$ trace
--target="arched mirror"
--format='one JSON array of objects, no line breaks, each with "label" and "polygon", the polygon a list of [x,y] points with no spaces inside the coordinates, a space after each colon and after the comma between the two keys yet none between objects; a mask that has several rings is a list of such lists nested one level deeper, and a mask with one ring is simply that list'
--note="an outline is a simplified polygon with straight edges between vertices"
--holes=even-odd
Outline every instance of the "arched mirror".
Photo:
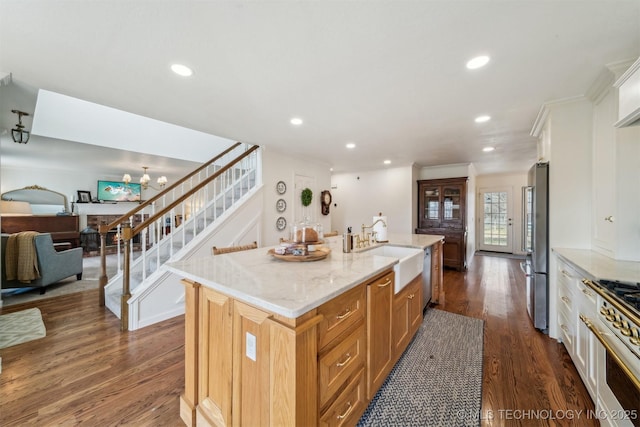
[{"label": "arched mirror", "polygon": [[[1,194],[2,204],[1,214],[10,215],[23,214],[44,215],[53,215],[70,212],[67,198],[64,194],[35,185],[19,189],[8,191]],[[30,212],[27,210],[30,206]],[[28,207],[25,203],[28,203]]]}]

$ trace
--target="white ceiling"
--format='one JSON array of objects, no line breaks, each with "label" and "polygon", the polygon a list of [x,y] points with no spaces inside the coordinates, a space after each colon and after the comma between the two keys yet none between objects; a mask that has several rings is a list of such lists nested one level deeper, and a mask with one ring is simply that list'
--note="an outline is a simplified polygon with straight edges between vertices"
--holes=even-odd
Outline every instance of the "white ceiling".
[{"label": "white ceiling", "polygon": [[[423,166],[473,162],[480,174],[526,170],[536,159],[535,140],[529,134],[541,105],[548,101],[583,95],[608,63],[640,57],[640,0],[556,1],[499,0],[389,1],[100,1],[0,0],[0,71],[12,73],[14,83],[25,88],[41,88],[233,140],[256,144],[324,162],[337,172],[383,168],[382,160],[391,159],[390,167],[414,163]],[[483,70],[467,71],[465,61],[478,54],[490,54],[491,62]],[[192,78],[179,78],[168,69],[176,61],[194,68]],[[3,110],[0,119],[3,129],[15,125],[17,116]],[[483,113],[493,118],[486,124],[475,124],[473,119]],[[305,124],[295,128],[288,121],[295,116],[303,118]],[[480,151],[487,144],[497,148],[492,154]],[[358,145],[353,151],[344,148],[348,141]],[[175,141],[187,150],[189,141]]]}]

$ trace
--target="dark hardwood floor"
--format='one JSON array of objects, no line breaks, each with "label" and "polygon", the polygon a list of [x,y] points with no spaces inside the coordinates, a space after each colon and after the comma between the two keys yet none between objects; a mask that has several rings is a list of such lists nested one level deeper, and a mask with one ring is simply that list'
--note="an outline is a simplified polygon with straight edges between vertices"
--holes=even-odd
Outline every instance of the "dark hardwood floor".
[{"label": "dark hardwood floor", "polygon": [[[178,398],[184,383],[184,320],[182,316],[136,331],[120,333],[118,319],[106,309],[97,308],[97,292],[91,291],[1,308],[0,315],[36,306],[41,310],[47,331],[45,338],[1,350],[2,370],[0,377],[0,426],[50,426],[66,425],[110,426],[121,425],[144,426],[181,426]],[[524,279],[516,260],[476,255],[469,272],[461,273],[446,270],[445,277],[446,300],[440,309],[485,320],[484,364],[481,424],[485,426],[552,425],[598,426],[593,419],[557,419],[574,411],[593,409],[593,404],[570,359],[562,345],[533,329],[526,313],[524,294]],[[532,411],[551,411],[552,419],[539,419]]]},{"label": "dark hardwood floor", "polygon": [[564,346],[533,327],[526,310],[525,281],[519,266],[520,260],[486,256],[475,256],[472,265],[465,274],[445,269],[444,278],[446,296],[444,304],[440,305],[439,309],[485,320],[484,338],[482,407],[480,416],[482,426],[598,426],[597,420],[587,418],[585,414],[588,410],[594,411],[594,405]]}]

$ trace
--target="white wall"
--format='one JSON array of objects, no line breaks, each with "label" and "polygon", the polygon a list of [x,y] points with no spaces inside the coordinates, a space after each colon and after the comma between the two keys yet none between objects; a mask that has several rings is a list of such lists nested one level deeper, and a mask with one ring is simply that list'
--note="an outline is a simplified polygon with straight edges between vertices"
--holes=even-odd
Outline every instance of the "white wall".
[{"label": "white wall", "polygon": [[424,167],[419,170],[419,180],[465,177],[475,174],[475,168],[470,171],[471,164],[466,163],[464,164],[455,164]]},{"label": "white wall", "polygon": [[477,177],[476,182],[477,191],[476,196],[479,202],[476,207],[476,243],[476,251],[479,247],[482,236],[482,203],[479,195],[481,191],[493,188],[510,188],[512,197],[511,201],[512,205],[512,224],[511,231],[513,243],[513,253],[524,254],[522,250],[522,223],[523,219],[522,198],[522,187],[527,186],[528,180],[527,173],[519,174],[504,174],[482,175]]},{"label": "white wall", "polygon": [[[262,220],[262,246],[269,246],[277,244],[280,238],[288,238],[291,225],[303,218],[294,218],[295,204],[302,206],[294,185],[294,176],[299,175],[304,175],[312,178],[315,183],[311,189],[313,193],[312,203],[307,211],[312,222],[322,224],[324,231],[332,229],[332,220],[335,211],[332,206],[329,216],[322,215],[321,210],[320,195],[323,190],[330,190],[331,180],[329,165],[304,158],[296,158],[290,155],[263,147],[264,214]],[[287,221],[287,229],[279,232],[276,227],[276,219],[282,215]],[[287,205],[286,210],[280,214],[276,209],[276,203],[279,198],[284,199]],[[285,194],[281,195],[276,192],[276,184],[280,181],[286,182],[287,189]],[[333,201],[337,199],[332,191]]]},{"label": "white wall", "polygon": [[[7,166],[3,165],[0,172],[1,179],[0,193],[33,185],[38,185],[53,191],[59,192],[67,196],[69,202],[77,200],[77,190],[90,191],[92,197],[96,197],[97,185],[97,180],[108,180],[121,181],[123,174],[115,175],[108,175],[84,169],[74,169],[73,165],[65,164],[61,164],[59,168],[54,169],[44,168],[33,168],[26,170],[22,168]],[[147,199],[158,193],[150,188],[147,190],[143,190],[143,198]],[[169,176],[170,183],[182,177]],[[133,171],[132,174],[138,173],[143,171]],[[159,174],[152,175],[152,179]]]},{"label": "white wall", "polygon": [[393,233],[412,233],[415,225],[413,203],[415,196],[415,183],[413,179],[413,166],[386,168],[381,170],[335,174],[331,178],[331,189],[333,197],[332,216],[332,228],[340,233],[346,232],[347,227],[351,226],[353,233],[360,233],[362,224],[371,225],[373,221],[373,216],[377,216],[380,212],[388,218],[388,232]]},{"label": "white wall", "polygon": [[[331,214],[327,216],[321,215],[320,198],[321,191],[330,189],[331,176],[328,165],[303,159],[296,158],[289,155],[263,148],[264,213],[261,226],[263,231],[262,246],[277,244],[280,237],[288,237],[289,226],[285,232],[278,232],[275,226],[276,219],[281,215],[286,218],[288,225],[302,218],[293,218],[294,203],[300,203],[299,198],[294,196],[294,185],[293,179],[296,173],[315,177],[316,186],[313,190],[313,199],[310,211],[313,221],[321,223],[326,231],[331,229]],[[103,174],[84,170],[75,170],[65,165],[57,169],[35,169],[25,170],[20,168],[2,167],[0,176],[1,192],[17,189],[36,184],[64,194],[69,198],[69,202],[77,198],[76,190],[91,191],[93,197],[96,193],[97,179],[112,180],[120,180],[122,176],[107,176]],[[133,203],[120,203],[116,204],[76,204],[76,212],[82,215],[80,219],[81,230],[86,224],[86,214],[123,214],[135,207]],[[287,209],[281,214],[276,211],[276,201],[280,198],[286,199]],[[281,196],[275,190],[276,183],[281,180],[287,184],[287,192]],[[156,194],[155,189],[144,190],[143,198],[147,198]],[[171,177],[170,182],[181,177]]]}]

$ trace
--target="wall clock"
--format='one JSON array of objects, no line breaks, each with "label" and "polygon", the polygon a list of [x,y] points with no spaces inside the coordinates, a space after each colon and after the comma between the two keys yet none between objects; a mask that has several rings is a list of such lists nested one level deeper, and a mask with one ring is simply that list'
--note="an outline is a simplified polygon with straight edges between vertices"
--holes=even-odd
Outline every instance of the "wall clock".
[{"label": "wall clock", "polygon": [[324,215],[328,215],[330,211],[330,206],[332,199],[331,192],[327,190],[323,190],[321,194],[321,213]]},{"label": "wall clock", "polygon": [[278,194],[284,194],[286,191],[286,185],[283,181],[279,181],[276,186],[276,191],[277,189]]},{"label": "wall clock", "polygon": [[280,231],[284,230],[286,227],[286,219],[283,217],[279,217],[276,221],[276,228]]},{"label": "wall clock", "polygon": [[283,199],[278,199],[276,203],[276,208],[278,212],[284,212],[286,209],[286,201]]}]

